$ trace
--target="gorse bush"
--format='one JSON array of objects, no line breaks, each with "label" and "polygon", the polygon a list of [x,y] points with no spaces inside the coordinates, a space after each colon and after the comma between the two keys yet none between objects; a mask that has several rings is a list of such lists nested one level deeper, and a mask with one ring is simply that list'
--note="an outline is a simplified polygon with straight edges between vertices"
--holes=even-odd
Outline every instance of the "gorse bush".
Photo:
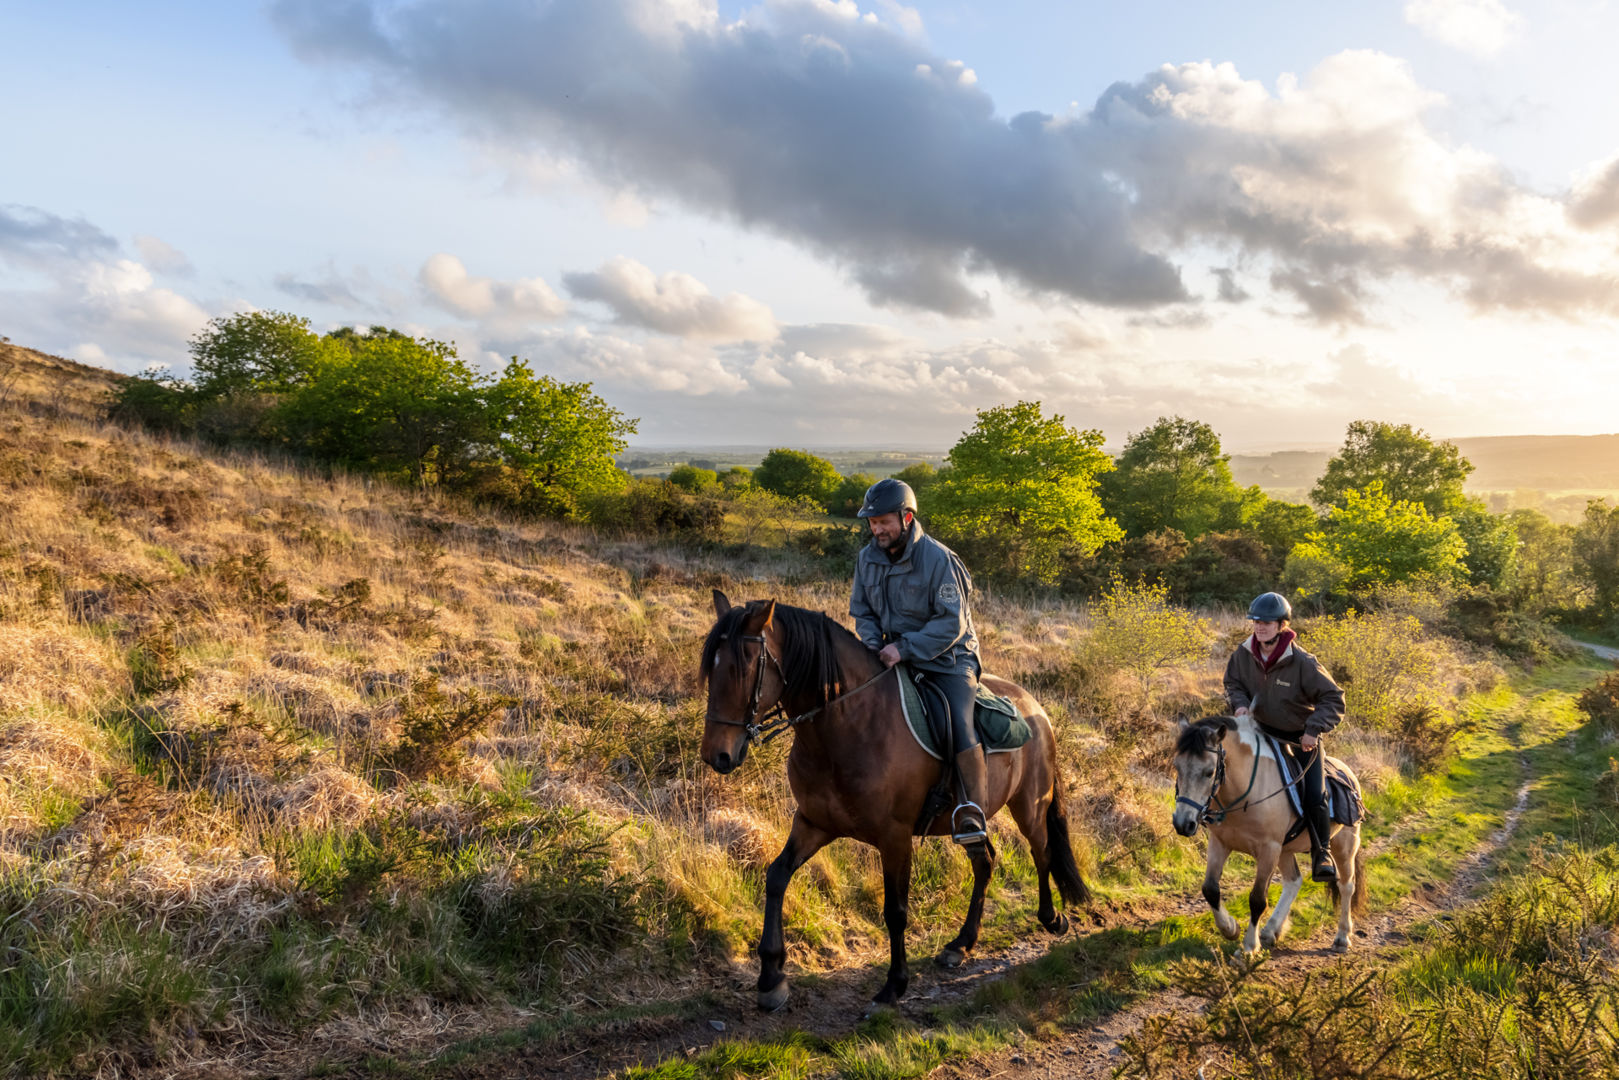
[{"label": "gorse bush", "polygon": [[1166,670],[1188,666],[1208,657],[1212,643],[1212,632],[1206,620],[1170,602],[1167,586],[1128,582],[1116,578],[1105,593],[1090,605],[1091,630],[1081,647],[1085,664],[1094,670],[1111,670],[1125,676],[1134,688],[1138,714],[1151,715],[1154,678]]},{"label": "gorse bush", "polygon": [[1595,723],[1610,732],[1619,732],[1619,671],[1606,676],[1599,682],[1585,689],[1577,699],[1577,706]]}]

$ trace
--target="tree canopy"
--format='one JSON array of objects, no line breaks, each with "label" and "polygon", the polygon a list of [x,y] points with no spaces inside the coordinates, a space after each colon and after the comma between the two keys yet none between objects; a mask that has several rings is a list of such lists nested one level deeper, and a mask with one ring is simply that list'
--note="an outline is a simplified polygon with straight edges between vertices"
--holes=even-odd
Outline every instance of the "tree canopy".
[{"label": "tree canopy", "polygon": [[1365,491],[1372,482],[1379,482],[1389,500],[1420,503],[1434,518],[1458,509],[1464,501],[1463,484],[1474,468],[1452,443],[1435,441],[1409,424],[1398,425],[1373,421],[1355,421],[1349,425],[1342,449],[1328,463],[1324,473],[1309,495],[1314,503],[1324,508],[1343,505],[1350,491]]},{"label": "tree canopy", "polygon": [[1178,416],[1159,419],[1155,424],[1131,436],[1116,462],[1116,469],[1101,480],[1103,504],[1129,536],[1140,536],[1172,528],[1193,539],[1218,527],[1225,520],[1232,518],[1243,496],[1233,481],[1228,456],[1222,453],[1219,437],[1210,425]]},{"label": "tree canopy", "polygon": [[1079,431],[1067,425],[1061,415],[1043,416],[1040,403],[1021,403],[978,411],[976,425],[951,449],[947,464],[931,494],[931,525],[941,533],[966,542],[999,573],[1052,583],[1059,575],[1065,553],[1093,554],[1103,544],[1124,534],[1106,514],[1096,493],[1097,476],[1112,469],[1112,462],[1101,449],[1103,435],[1099,430]]},{"label": "tree canopy", "polygon": [[1373,481],[1366,489],[1345,491],[1342,504],[1331,509],[1323,528],[1308,535],[1289,555],[1286,577],[1306,593],[1357,592],[1374,585],[1398,582],[1424,576],[1459,582],[1467,576],[1464,560],[1468,549],[1453,520],[1433,517],[1420,503],[1394,499],[1385,492],[1381,481]]},{"label": "tree canopy", "polygon": [[323,340],[310,329],[309,319],[280,311],[252,311],[214,319],[189,342],[197,396],[209,399],[244,393],[282,394],[306,384],[322,360]]},{"label": "tree canopy", "polygon": [[836,491],[842,479],[836,468],[830,461],[805,451],[785,448],[772,449],[752,474],[753,483],[765,490],[791,500],[807,498],[823,506],[827,505]]},{"label": "tree canopy", "polygon": [[[614,490],[622,486],[623,476],[613,458],[626,447],[626,437],[637,430],[637,421],[626,417],[593,391],[590,383],[563,383],[549,376],[536,376],[527,362],[513,356],[499,379],[487,392],[490,427],[495,433],[503,462],[517,473],[522,489],[522,501],[550,513],[574,516],[585,493]],[[695,470],[713,484],[716,474],[707,470]]]},{"label": "tree canopy", "polygon": [[1619,615],[1619,505],[1609,507],[1604,500],[1594,499],[1588,502],[1583,519],[1575,528],[1571,537],[1574,575],[1577,581],[1589,592],[1596,614],[1605,620]]}]

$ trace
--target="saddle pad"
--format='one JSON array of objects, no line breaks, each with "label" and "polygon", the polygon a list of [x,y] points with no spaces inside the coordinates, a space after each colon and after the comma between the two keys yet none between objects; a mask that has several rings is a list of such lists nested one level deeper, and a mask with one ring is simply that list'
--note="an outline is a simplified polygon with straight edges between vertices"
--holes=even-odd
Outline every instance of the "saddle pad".
[{"label": "saddle pad", "polygon": [[[1339,824],[1355,825],[1366,815],[1357,779],[1343,762],[1328,755],[1324,763],[1326,787],[1331,811],[1331,820]],[[1293,783],[1301,773],[1304,763],[1293,755],[1293,746],[1264,733],[1264,741],[1273,757],[1278,761],[1282,774],[1290,785],[1288,789],[1288,798],[1296,815],[1302,815],[1302,803],[1299,784]]]},{"label": "saddle pad", "polygon": [[[974,712],[975,724],[986,753],[1003,753],[1018,750],[1032,737],[1032,729],[1013,702],[1005,697],[995,695],[979,684]],[[943,758],[927,719],[926,707],[908,665],[903,665],[899,677],[903,711],[908,728],[920,746],[935,759]]]}]

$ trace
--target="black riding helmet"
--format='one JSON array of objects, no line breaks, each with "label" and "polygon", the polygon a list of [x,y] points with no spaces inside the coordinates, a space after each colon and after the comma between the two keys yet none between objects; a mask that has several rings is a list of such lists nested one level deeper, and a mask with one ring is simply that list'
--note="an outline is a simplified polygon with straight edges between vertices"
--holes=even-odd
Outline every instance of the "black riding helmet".
[{"label": "black riding helmet", "polygon": [[916,497],[911,487],[903,481],[890,477],[878,481],[869,487],[857,516],[863,519],[909,510],[914,516],[918,509]]},{"label": "black riding helmet", "polygon": [[1292,609],[1287,599],[1276,592],[1267,592],[1253,599],[1247,615],[1250,620],[1266,621],[1289,621],[1292,617]]}]

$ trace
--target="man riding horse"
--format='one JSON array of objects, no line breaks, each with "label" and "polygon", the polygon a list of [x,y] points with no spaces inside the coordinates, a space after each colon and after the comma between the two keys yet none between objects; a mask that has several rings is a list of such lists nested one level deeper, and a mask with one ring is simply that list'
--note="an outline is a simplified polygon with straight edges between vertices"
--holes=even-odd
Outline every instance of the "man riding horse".
[{"label": "man riding horse", "polygon": [[1323,757],[1319,739],[1334,728],[1344,716],[1344,692],[1314,656],[1295,646],[1296,633],[1288,626],[1293,614],[1288,600],[1273,591],[1255,598],[1248,613],[1253,632],[1236,650],[1227,664],[1223,686],[1234,715],[1252,714],[1262,730],[1276,738],[1298,746],[1310,755],[1302,784],[1301,797],[1311,845],[1311,879],[1319,883],[1336,882],[1338,874],[1327,843],[1333,828],[1324,788]]},{"label": "man riding horse", "polygon": [[857,516],[868,521],[873,540],[861,550],[855,570],[850,607],[860,639],[890,668],[904,660],[937,688],[948,705],[960,795],[952,820],[952,839],[965,847],[982,843],[986,838],[986,762],[974,723],[974,706],[981,669],[978,643],[968,603],[972,579],[956,553],[925,533],[916,518],[918,506],[913,489],[903,481],[888,477],[870,486]]}]

